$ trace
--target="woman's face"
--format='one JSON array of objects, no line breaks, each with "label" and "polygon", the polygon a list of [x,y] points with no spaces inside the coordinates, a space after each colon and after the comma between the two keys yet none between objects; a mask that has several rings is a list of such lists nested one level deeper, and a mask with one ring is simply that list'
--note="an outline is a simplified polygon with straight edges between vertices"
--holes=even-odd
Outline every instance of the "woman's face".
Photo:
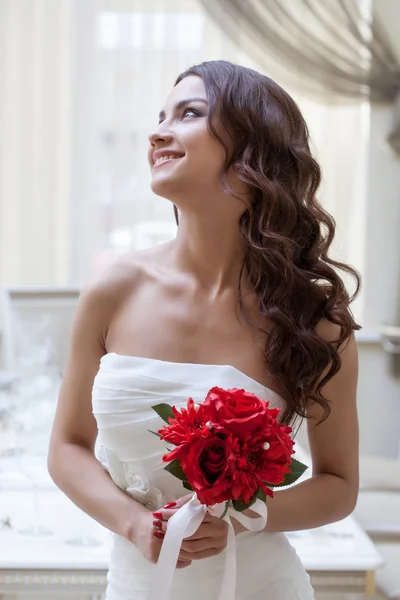
[{"label": "woman's face", "polygon": [[206,192],[220,191],[219,181],[225,158],[225,153],[220,143],[212,137],[207,128],[207,117],[208,107],[205,87],[202,79],[197,76],[188,76],[175,86],[168,97],[164,108],[161,112],[158,128],[149,136],[150,144],[148,154],[152,175],[151,187],[154,193],[172,200],[187,197],[189,192]]}]

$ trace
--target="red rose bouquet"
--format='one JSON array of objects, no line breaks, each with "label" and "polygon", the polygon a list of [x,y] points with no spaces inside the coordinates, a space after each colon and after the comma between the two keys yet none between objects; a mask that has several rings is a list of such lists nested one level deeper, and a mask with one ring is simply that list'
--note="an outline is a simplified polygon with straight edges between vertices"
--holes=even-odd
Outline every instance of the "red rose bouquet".
[{"label": "red rose bouquet", "polygon": [[181,480],[184,487],[195,492],[200,503],[209,506],[225,502],[227,511],[230,505],[237,511],[244,511],[259,499],[265,501],[267,496],[273,497],[272,488],[286,486],[294,482],[303,474],[307,467],[292,457],[294,442],[290,436],[291,428],[279,423],[277,419],[281,409],[269,407],[269,403],[242,389],[225,389],[213,387],[202,404],[195,404],[192,398],[188,398],[187,407],[180,410],[167,404],[159,404],[152,407],[167,424],[158,431],[159,438],[176,446],[163,456],[163,461],[167,463],[166,470]]}]

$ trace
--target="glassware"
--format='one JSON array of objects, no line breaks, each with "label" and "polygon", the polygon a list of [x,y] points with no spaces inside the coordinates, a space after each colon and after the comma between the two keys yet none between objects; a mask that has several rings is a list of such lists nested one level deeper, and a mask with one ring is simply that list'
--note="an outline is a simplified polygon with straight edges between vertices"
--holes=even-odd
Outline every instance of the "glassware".
[{"label": "glassware", "polygon": [[89,529],[90,521],[90,517],[81,510],[81,524],[80,531],[83,532],[79,536],[72,538],[66,539],[65,543],[72,546],[85,547],[97,547],[103,545],[103,542],[96,538],[90,535]]},{"label": "glassware", "polygon": [[35,372],[30,368],[24,376],[20,376],[13,389],[13,412],[14,428],[16,432],[17,444],[13,454],[14,470],[21,473],[26,482],[27,488],[31,491],[33,498],[33,522],[31,526],[19,530],[20,534],[39,537],[53,535],[53,531],[41,523],[39,505],[40,489],[51,484],[47,469],[47,451],[52,421],[53,421],[60,381],[60,376],[55,369],[49,367]]},{"label": "glassware", "polygon": [[18,530],[18,534],[19,533],[26,536],[35,536],[42,537],[54,535],[54,531],[41,525],[39,506],[38,497],[39,499],[38,489],[34,482],[33,484],[34,510],[34,518],[33,525],[22,529]]},{"label": "glassware", "polygon": [[[47,452],[50,434],[54,417],[61,378],[60,369],[54,365],[54,351],[51,330],[52,324],[47,314],[38,319],[20,321],[18,325],[17,379],[12,391],[12,400],[13,426],[17,441],[13,454],[15,467],[24,478],[33,495],[33,522],[31,526],[20,530],[21,534],[33,536],[49,536],[54,532],[41,521],[39,508],[40,490],[51,484],[47,471]],[[77,537],[67,540],[68,544],[76,546],[99,546],[103,543],[92,536],[88,530],[90,519],[86,514]]]}]

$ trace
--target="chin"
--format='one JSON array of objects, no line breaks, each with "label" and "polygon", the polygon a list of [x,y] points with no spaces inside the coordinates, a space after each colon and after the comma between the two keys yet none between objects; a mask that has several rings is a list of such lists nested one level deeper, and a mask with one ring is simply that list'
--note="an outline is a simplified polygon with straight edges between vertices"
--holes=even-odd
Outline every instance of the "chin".
[{"label": "chin", "polygon": [[175,177],[161,177],[157,176],[152,179],[150,187],[153,193],[157,195],[168,199],[173,202],[175,197],[182,195],[184,193],[185,187],[184,183],[181,178]]}]

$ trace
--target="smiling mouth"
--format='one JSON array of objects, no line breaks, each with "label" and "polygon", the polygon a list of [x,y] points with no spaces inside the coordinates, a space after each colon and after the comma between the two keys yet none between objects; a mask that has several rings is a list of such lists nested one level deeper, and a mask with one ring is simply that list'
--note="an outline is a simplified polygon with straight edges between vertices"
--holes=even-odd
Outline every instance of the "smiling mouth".
[{"label": "smiling mouth", "polygon": [[154,168],[161,166],[168,162],[180,160],[184,155],[179,156],[175,156],[169,155],[171,156],[167,156],[159,158],[154,162],[153,167]]}]

